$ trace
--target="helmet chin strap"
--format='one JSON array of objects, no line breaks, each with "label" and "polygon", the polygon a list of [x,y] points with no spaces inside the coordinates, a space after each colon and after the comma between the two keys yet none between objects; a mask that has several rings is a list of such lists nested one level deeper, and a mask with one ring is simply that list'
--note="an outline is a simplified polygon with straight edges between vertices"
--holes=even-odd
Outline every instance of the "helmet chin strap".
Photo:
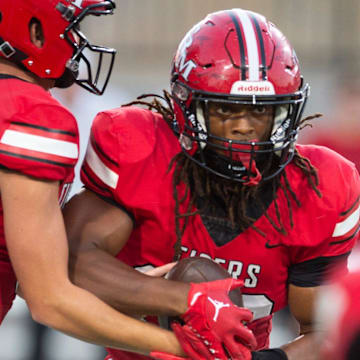
[{"label": "helmet chin strap", "polygon": [[60,78],[56,79],[55,83],[55,87],[62,88],[67,88],[74,84],[76,81],[77,76],[76,72],[75,75],[73,72],[66,68],[63,74]]},{"label": "helmet chin strap", "polygon": [[253,165],[250,170],[252,172],[250,173],[255,173],[255,176],[250,176],[248,181],[243,183],[243,185],[248,186],[257,186],[261,180],[262,178],[262,176],[260,172],[256,166],[255,161],[253,161]]},{"label": "helmet chin strap", "polygon": [[248,181],[244,182],[243,185],[248,186],[254,186],[258,185],[262,178],[262,176],[256,165],[255,156],[251,156],[255,153],[251,152],[244,152],[243,150],[253,151],[259,148],[257,145],[250,145],[254,142],[259,142],[255,139],[251,140],[250,144],[237,144],[225,142],[221,145],[229,149],[224,152],[226,157],[231,159],[232,161],[243,165],[248,171],[248,172],[252,174],[248,176]]}]

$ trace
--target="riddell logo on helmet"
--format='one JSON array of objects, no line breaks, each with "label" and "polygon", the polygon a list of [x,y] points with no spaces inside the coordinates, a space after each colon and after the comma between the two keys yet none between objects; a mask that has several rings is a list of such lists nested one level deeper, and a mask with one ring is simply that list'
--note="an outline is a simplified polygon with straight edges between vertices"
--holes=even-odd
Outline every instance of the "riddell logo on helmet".
[{"label": "riddell logo on helmet", "polygon": [[259,81],[255,82],[247,81],[236,81],[232,86],[231,90],[231,94],[244,95],[273,95],[276,93],[275,92],[273,84],[268,81]]}]

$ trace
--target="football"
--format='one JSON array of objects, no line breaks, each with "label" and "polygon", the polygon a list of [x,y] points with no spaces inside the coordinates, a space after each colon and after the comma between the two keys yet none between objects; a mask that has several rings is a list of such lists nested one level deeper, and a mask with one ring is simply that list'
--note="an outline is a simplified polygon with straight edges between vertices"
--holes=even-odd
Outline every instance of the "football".
[{"label": "football", "polygon": [[[191,257],[180,260],[169,272],[166,276],[167,279],[177,281],[198,283],[223,279],[232,277],[230,275],[222,266],[210,259],[201,257]],[[230,292],[229,296],[233,303],[240,307],[243,307],[243,302],[240,287]],[[181,322],[181,319],[174,317],[159,316],[159,323],[162,328],[170,329],[170,323],[175,320]]]}]

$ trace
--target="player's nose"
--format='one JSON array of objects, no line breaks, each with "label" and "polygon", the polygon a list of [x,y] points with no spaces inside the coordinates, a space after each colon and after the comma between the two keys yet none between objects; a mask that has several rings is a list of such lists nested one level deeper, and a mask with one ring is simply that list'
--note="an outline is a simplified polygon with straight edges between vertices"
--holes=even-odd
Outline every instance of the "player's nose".
[{"label": "player's nose", "polygon": [[234,114],[232,117],[230,131],[230,135],[232,139],[237,140],[248,140],[252,138],[253,138],[254,132],[254,128],[252,124],[252,122],[249,116],[246,112],[239,112],[241,113]]}]

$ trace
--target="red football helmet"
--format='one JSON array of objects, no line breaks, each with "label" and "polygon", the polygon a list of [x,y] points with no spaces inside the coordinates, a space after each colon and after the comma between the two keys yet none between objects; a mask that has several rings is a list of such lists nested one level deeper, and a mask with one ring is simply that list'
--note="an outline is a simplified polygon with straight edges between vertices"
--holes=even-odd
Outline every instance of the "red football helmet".
[{"label": "red football helmet", "polygon": [[[0,0],[0,56],[18,64],[41,78],[56,79],[55,86],[66,87],[75,82],[91,92],[99,95],[103,93],[109,80],[113,66],[116,50],[100,46],[92,45],[81,31],[79,26],[83,19],[90,15],[105,15],[112,14],[115,7],[114,0]],[[40,22],[44,36],[44,44],[40,49],[30,41],[29,26],[34,20]],[[102,86],[97,85],[102,68],[104,54],[108,54],[110,58],[108,71]],[[90,60],[82,53],[85,49],[98,55],[98,60],[96,73],[93,77]],[[80,60],[84,61],[87,71],[87,79],[77,79],[79,71]]]},{"label": "red football helmet", "polygon": [[[266,164],[261,169],[262,180],[265,181],[278,175],[293,158],[300,120],[309,91],[309,86],[303,83],[300,73],[298,60],[294,50],[281,32],[261,15],[250,11],[239,9],[214,12],[197,24],[189,31],[181,42],[173,60],[171,86],[175,116],[174,128],[179,134],[179,140],[185,154],[202,167],[220,176],[246,184],[251,183],[251,179],[260,175],[253,172],[255,162]],[[214,136],[209,126],[208,107],[211,102],[232,104],[263,105],[274,105],[274,119],[270,138],[266,141],[238,141]],[[219,148],[219,141],[224,145],[220,147],[227,156],[222,157],[220,167],[219,162],[209,161],[205,150]],[[238,161],[242,153],[250,158],[250,164],[245,165]]]}]

